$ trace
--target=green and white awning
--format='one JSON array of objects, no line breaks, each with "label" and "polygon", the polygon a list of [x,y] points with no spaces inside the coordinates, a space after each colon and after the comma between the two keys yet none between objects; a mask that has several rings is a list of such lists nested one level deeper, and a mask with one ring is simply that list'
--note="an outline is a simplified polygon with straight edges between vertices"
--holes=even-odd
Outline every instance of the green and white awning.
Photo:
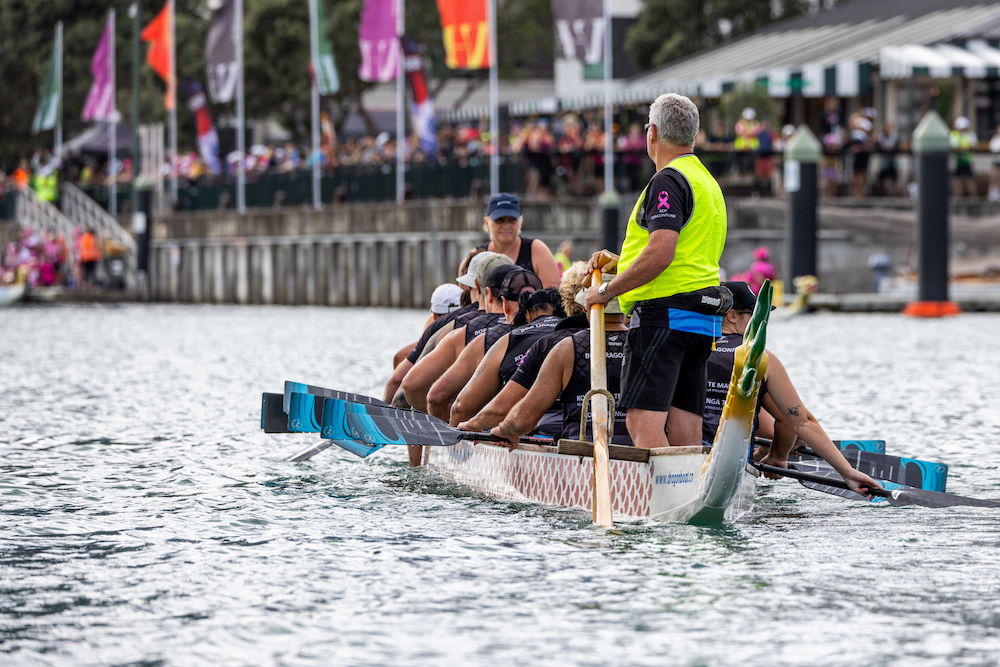
[{"label": "green and white awning", "polygon": [[971,40],[962,48],[953,44],[940,44],[932,46],[910,45],[883,47],[880,52],[880,74],[883,79],[898,79],[924,76],[934,78],[948,78],[954,76],[977,79],[991,77],[997,77],[1000,72],[1000,51],[983,40]]}]

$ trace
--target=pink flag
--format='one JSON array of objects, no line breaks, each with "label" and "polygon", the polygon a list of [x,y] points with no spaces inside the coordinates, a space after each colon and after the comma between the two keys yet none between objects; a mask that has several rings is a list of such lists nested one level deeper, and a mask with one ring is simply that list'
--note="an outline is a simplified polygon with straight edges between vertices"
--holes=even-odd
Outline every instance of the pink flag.
[{"label": "pink flag", "polygon": [[397,13],[396,8],[397,0],[364,0],[359,35],[359,43],[362,59],[358,72],[360,79],[364,81],[376,81],[381,82],[394,80],[397,74],[399,53],[399,44],[396,34]]},{"label": "pink flag", "polygon": [[113,64],[111,58],[112,23],[109,19],[100,41],[91,62],[91,72],[94,78],[94,82],[91,87],[82,114],[82,120],[109,120],[112,116],[114,108],[114,91],[111,76],[110,68]]}]

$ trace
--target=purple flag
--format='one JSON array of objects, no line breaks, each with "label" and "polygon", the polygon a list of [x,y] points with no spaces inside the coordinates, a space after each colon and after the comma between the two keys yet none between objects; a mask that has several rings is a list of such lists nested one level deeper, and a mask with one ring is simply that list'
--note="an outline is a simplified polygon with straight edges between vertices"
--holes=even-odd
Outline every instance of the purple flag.
[{"label": "purple flag", "polygon": [[112,25],[109,19],[100,41],[91,62],[91,70],[94,80],[85,103],[82,115],[82,120],[110,120],[114,110],[114,92],[110,69],[112,65],[111,58]]},{"label": "purple flag", "polygon": [[370,82],[375,81],[381,82],[394,80],[397,74],[399,54],[399,45],[396,33],[397,14],[396,9],[397,0],[365,0],[359,30],[359,43],[362,59],[358,74],[361,80]]}]

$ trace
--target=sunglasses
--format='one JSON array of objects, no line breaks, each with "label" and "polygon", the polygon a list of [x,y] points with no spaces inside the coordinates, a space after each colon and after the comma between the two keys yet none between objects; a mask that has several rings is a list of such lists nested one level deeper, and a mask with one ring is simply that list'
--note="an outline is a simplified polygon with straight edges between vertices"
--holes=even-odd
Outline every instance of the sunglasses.
[{"label": "sunglasses", "polygon": [[648,133],[650,127],[655,127],[655,125],[651,123],[646,123],[644,127],[644,132]]}]

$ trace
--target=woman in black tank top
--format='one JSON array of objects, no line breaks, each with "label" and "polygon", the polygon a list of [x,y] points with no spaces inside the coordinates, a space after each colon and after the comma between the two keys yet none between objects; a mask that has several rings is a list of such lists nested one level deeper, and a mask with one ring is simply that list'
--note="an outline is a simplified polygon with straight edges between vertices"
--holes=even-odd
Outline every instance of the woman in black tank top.
[{"label": "woman in black tank top", "polygon": [[484,229],[490,236],[490,240],[477,247],[481,249],[504,254],[513,259],[516,265],[533,272],[540,278],[544,287],[557,287],[559,283],[560,273],[556,262],[548,246],[542,241],[520,235],[523,220],[518,200],[514,195],[503,193],[491,197],[484,220]]}]

